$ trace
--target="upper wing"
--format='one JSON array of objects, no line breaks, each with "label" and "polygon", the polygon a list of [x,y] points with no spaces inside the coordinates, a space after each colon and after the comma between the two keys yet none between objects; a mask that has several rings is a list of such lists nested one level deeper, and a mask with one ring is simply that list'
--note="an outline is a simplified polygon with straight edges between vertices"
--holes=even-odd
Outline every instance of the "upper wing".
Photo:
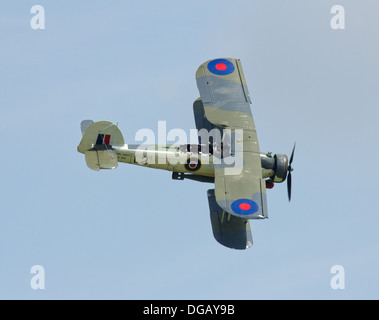
[{"label": "upper wing", "polygon": [[203,63],[198,69],[196,73],[197,84],[204,107],[205,117],[213,124],[217,126],[237,128],[241,128],[251,130],[255,130],[249,103],[251,102],[241,64],[239,60],[233,59],[215,59]]},{"label": "upper wing", "polygon": [[258,140],[250,107],[251,101],[240,61],[235,59],[214,59],[203,63],[196,72],[197,85],[200,93],[204,111],[204,118],[215,127],[223,129],[223,150],[230,149],[231,157],[219,159],[219,163],[215,162],[215,195],[217,203],[222,209],[229,213],[240,217],[256,219],[267,217],[267,206],[265,182],[262,178],[262,172]]}]

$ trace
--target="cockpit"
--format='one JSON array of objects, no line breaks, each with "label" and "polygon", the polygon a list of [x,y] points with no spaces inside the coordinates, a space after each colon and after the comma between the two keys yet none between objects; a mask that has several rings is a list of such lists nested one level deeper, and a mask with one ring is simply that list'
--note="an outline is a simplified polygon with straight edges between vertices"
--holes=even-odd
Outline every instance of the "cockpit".
[{"label": "cockpit", "polygon": [[203,144],[185,144],[179,146],[179,150],[182,152],[188,152],[196,154],[206,154],[213,155],[213,148],[212,144],[207,144],[209,145]]}]

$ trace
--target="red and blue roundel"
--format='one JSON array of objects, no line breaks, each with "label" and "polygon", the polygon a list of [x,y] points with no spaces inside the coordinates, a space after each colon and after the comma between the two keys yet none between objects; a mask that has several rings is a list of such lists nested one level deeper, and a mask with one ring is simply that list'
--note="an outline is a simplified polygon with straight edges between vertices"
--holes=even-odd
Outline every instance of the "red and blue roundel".
[{"label": "red and blue roundel", "polygon": [[199,170],[201,166],[201,162],[198,158],[194,157],[189,157],[191,158],[188,158],[185,164],[185,169],[192,172]]},{"label": "red and blue roundel", "polygon": [[208,64],[208,69],[211,73],[224,76],[224,75],[228,75],[234,72],[235,68],[233,64],[233,63],[228,60],[224,59],[217,59],[210,61]]},{"label": "red and blue roundel", "polygon": [[240,215],[248,215],[253,214],[259,210],[259,207],[257,203],[249,199],[238,199],[232,203],[231,208],[233,211],[234,212]]}]

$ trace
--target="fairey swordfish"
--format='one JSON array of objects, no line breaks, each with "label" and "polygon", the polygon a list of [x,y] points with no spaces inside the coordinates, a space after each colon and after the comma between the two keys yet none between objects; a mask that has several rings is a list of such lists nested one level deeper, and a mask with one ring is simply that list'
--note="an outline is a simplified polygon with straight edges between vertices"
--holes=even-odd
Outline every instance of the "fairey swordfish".
[{"label": "fairey swordfish", "polygon": [[195,75],[200,96],[193,104],[194,116],[199,140],[199,144],[135,145],[125,144],[123,136],[117,125],[109,121],[99,121],[85,120],[81,122],[82,138],[77,150],[85,155],[85,159],[89,168],[96,170],[117,168],[119,162],[172,171],[172,179],[177,180],[191,179],[196,181],[214,183],[214,188],[207,191],[213,235],[218,242],[227,247],[237,249],[248,249],[253,243],[249,219],[268,219],[266,188],[272,188],[275,183],[287,182],[288,196],[291,200],[291,171],[295,145],[289,158],[284,154],[260,153],[256,130],[250,106],[251,101],[241,63],[239,59],[221,58],[210,60],[200,65]]}]

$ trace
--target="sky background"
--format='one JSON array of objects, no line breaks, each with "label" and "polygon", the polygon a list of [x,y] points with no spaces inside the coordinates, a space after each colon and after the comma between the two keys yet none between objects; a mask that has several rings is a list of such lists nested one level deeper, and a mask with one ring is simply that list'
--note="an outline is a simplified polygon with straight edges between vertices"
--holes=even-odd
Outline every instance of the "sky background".
[{"label": "sky background", "polygon": [[[0,98],[2,146],[1,150],[0,275],[0,299],[374,299],[379,299],[379,212],[378,197],[379,41],[378,2],[370,0],[312,1],[308,0],[162,1],[9,1],[2,2],[0,16]],[[122,164],[115,170],[98,173],[87,168],[83,155],[75,150],[81,139],[80,122],[84,119],[117,121],[127,143],[133,143],[138,130],[146,127],[157,133],[158,121],[167,121],[167,130],[180,128],[188,132],[195,127],[191,103],[199,96],[194,75],[198,66],[211,58],[232,57],[241,59],[252,100],[252,110],[262,151],[290,154],[295,141],[297,146],[294,162],[292,201],[288,203],[286,185],[277,184],[268,194],[269,220],[251,222],[254,246],[246,251],[231,250],[220,245],[213,239],[206,192],[212,185],[189,181],[172,181],[170,172]],[[337,4],[344,5],[346,30],[332,30],[330,8]],[[46,30],[33,30],[30,25],[32,5],[44,6]],[[45,290],[33,290],[30,284],[33,265],[42,265],[45,271]],[[345,290],[333,290],[330,285],[333,265],[342,265],[345,271]]]}]

